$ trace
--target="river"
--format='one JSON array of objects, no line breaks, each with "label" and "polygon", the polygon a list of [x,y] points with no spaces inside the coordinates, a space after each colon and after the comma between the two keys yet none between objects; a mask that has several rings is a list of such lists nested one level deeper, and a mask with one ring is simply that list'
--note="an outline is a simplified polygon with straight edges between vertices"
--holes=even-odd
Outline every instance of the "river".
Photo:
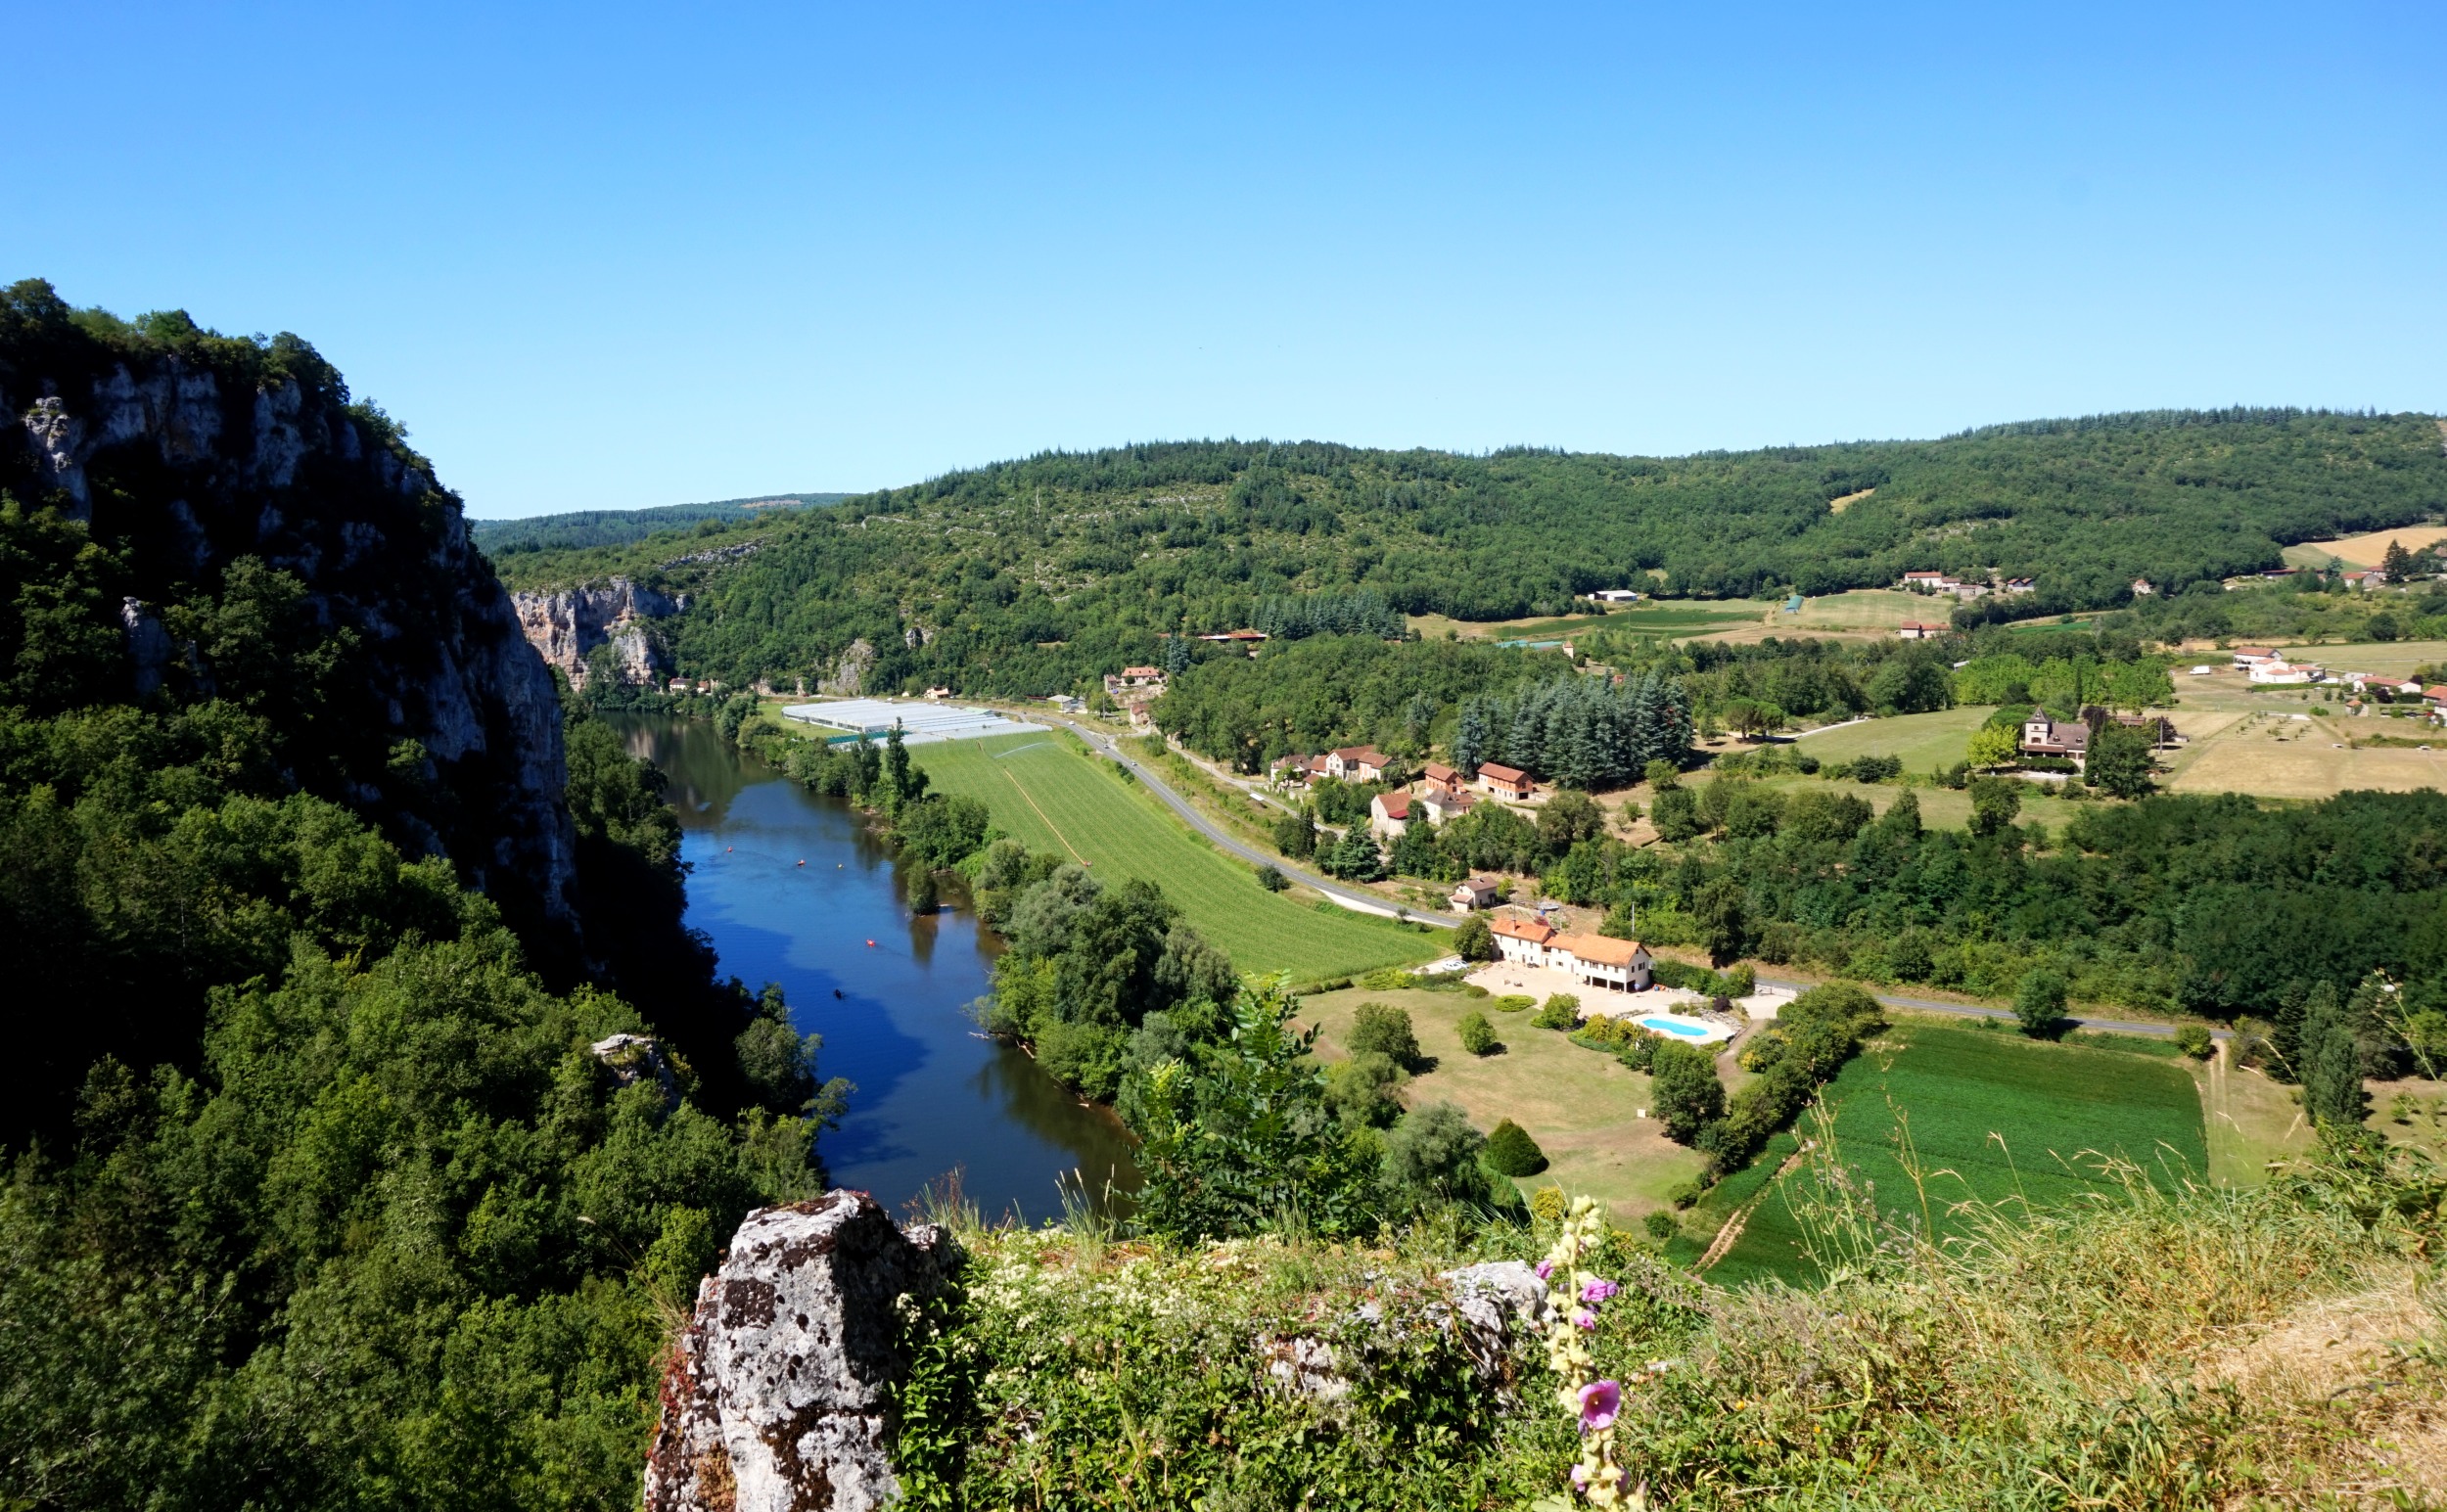
[{"label": "river", "polygon": [[724,975],[782,985],[800,1031],[823,1035],[818,1074],[855,1083],[842,1125],[818,1145],[833,1184],[866,1190],[896,1210],[955,1169],[964,1195],[990,1218],[1014,1212],[1028,1221],[1061,1213],[1056,1178],[1078,1169],[1091,1197],[1136,1185],[1127,1137],[1107,1110],[1083,1107],[1021,1051],[978,1036],[965,1006],[987,991],[998,939],[964,909],[965,895],[947,887],[946,912],[914,918],[904,904],[901,869],[845,802],[813,794],[726,743],[707,723],[647,715],[612,716],[632,753],[667,773],[689,865],[687,923],[711,937]]}]

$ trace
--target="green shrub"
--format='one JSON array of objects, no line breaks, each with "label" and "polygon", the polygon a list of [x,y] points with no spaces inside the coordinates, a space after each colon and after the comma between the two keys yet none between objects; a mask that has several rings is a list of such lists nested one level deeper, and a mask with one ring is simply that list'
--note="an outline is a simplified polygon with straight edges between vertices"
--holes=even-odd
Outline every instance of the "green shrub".
[{"label": "green shrub", "polygon": [[1685,1210],[1694,1206],[1706,1190],[1704,1184],[1696,1180],[1685,1180],[1668,1189],[1665,1195],[1667,1200],[1678,1210]]},{"label": "green shrub", "polygon": [[1366,990],[1379,991],[1403,990],[1414,986],[1417,981],[1412,975],[1398,968],[1387,967],[1370,971],[1358,979],[1358,985]]},{"label": "green shrub", "polygon": [[1536,999],[1532,996],[1516,994],[1508,994],[1495,997],[1490,1006],[1496,1011],[1505,1013],[1514,1013],[1526,1011],[1536,1005]]},{"label": "green shrub", "polygon": [[1569,1199],[1560,1186],[1552,1184],[1539,1188],[1530,1195],[1529,1204],[1533,1216],[1542,1221],[1550,1223],[1559,1222],[1568,1213]]},{"label": "green shrub", "polygon": [[1533,1027],[1553,1030],[1570,1031],[1577,1027],[1579,1020],[1579,1001],[1574,994],[1558,993],[1549,996],[1532,1022]]},{"label": "green shrub", "polygon": [[1500,1044],[1492,1024],[1483,1013],[1474,1011],[1461,1018],[1458,1028],[1462,1047],[1469,1053],[1476,1056],[1485,1056],[1496,1051]]},{"label": "green shrub", "polygon": [[1384,1054],[1399,1068],[1413,1070],[1422,1059],[1411,1019],[1406,1010],[1377,1002],[1363,1002],[1358,1006],[1346,1047],[1353,1056],[1372,1052]]},{"label": "green shrub", "polygon": [[2175,1036],[2176,1044],[2183,1053],[2194,1059],[2207,1059],[2214,1051],[2214,1038],[2209,1029],[2201,1025],[2192,1024],[2179,1027]]},{"label": "green shrub", "polygon": [[1655,1210],[1644,1215],[1642,1223],[1649,1236],[1660,1242],[1668,1242],[1678,1236],[1681,1230],[1679,1222],[1672,1213],[1664,1210]]},{"label": "green shrub", "polygon": [[1462,988],[1463,996],[1482,999],[1487,998],[1490,994],[1488,989],[1476,984],[1464,983]]},{"label": "green shrub", "polygon": [[1485,1158],[1491,1168],[1505,1176],[1519,1177],[1535,1174],[1547,1168],[1547,1159],[1532,1137],[1515,1123],[1507,1119],[1500,1123],[1488,1137]]}]

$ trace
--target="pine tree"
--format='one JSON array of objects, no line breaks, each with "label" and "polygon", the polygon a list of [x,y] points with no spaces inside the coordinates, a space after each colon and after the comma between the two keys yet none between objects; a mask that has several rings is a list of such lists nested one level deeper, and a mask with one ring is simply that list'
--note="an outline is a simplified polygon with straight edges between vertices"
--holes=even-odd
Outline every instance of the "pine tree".
[{"label": "pine tree", "polygon": [[1480,765],[1491,756],[1493,730],[1487,701],[1480,698],[1471,698],[1462,704],[1453,744],[1454,762],[1466,779],[1475,780]]}]

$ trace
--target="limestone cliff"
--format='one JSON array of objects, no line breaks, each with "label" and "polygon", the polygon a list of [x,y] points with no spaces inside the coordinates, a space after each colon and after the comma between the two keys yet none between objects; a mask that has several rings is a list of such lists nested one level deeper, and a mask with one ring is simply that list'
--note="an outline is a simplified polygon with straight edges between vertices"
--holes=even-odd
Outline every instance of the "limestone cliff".
[{"label": "limestone cliff", "polygon": [[560,669],[575,688],[583,689],[591,672],[589,656],[604,644],[613,647],[613,667],[622,681],[635,686],[656,683],[669,669],[668,662],[646,622],[674,615],[687,608],[687,595],[667,594],[621,575],[602,583],[553,590],[519,591],[511,595],[523,633],[547,664]]},{"label": "limestone cliff", "polygon": [[515,921],[543,922],[563,933],[574,916],[574,850],[559,706],[551,679],[485,559],[472,546],[460,504],[380,412],[351,402],[338,373],[296,337],[251,342],[202,333],[181,315],[159,317],[141,334],[93,329],[38,285],[18,285],[0,315],[0,485],[27,507],[48,504],[87,526],[97,545],[123,564],[120,619],[134,696],[209,700],[230,670],[163,627],[186,606],[211,603],[261,567],[337,668],[321,691],[315,729],[299,732],[292,784],[357,806],[413,850],[443,851]]}]

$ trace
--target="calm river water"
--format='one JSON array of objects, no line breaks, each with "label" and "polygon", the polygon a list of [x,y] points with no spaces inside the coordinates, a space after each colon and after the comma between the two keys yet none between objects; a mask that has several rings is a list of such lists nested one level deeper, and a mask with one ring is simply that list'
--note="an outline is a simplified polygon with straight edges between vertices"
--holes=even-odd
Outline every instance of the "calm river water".
[{"label": "calm river water", "polygon": [[632,752],[668,773],[689,864],[687,922],[713,939],[724,975],[783,985],[798,1029],[823,1035],[820,1075],[846,1077],[857,1085],[839,1130],[824,1135],[819,1146],[834,1185],[865,1189],[896,1210],[947,1171],[959,1170],[964,1193],[991,1218],[1015,1210],[1030,1220],[1061,1212],[1056,1176],[1078,1169],[1090,1193],[1136,1185],[1126,1137],[1108,1113],[1083,1107],[1020,1051],[978,1037],[963,1008],[986,991],[998,941],[962,908],[914,919],[903,904],[900,868],[843,802],[814,795],[727,744],[702,722],[633,715],[614,719]]}]

